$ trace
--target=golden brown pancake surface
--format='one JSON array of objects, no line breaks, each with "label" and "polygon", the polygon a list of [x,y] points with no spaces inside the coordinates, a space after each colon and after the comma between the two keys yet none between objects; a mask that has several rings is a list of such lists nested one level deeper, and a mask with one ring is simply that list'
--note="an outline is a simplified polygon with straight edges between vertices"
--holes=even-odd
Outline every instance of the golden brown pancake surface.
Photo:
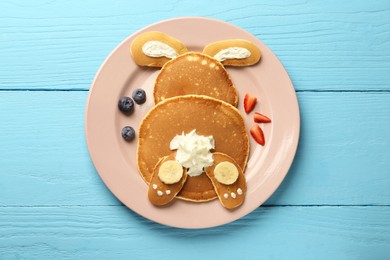
[{"label": "golden brown pancake surface", "polygon": [[189,52],[175,58],[165,64],[156,79],[154,90],[154,100],[156,104],[168,98],[178,96],[195,94],[198,95],[205,95],[222,100],[234,106],[237,106],[238,96],[236,89],[227,72],[221,63],[215,59],[207,55],[199,53]]},{"label": "golden brown pancake surface", "polygon": [[[171,141],[176,135],[189,132],[196,129],[197,134],[206,136],[213,135],[215,142],[215,152],[220,152],[228,155],[234,158],[239,166],[244,170],[247,162],[249,151],[249,141],[244,121],[239,111],[234,107],[226,103],[216,99],[205,96],[194,95],[176,97],[164,100],[151,109],[142,122],[139,129],[139,135],[137,156],[137,160],[140,173],[146,182],[149,183],[153,173],[154,168],[160,159],[172,153],[169,146]],[[195,177],[188,176],[185,184],[178,196],[179,198],[194,201],[205,201],[217,198],[213,185],[204,172],[202,175]]]}]

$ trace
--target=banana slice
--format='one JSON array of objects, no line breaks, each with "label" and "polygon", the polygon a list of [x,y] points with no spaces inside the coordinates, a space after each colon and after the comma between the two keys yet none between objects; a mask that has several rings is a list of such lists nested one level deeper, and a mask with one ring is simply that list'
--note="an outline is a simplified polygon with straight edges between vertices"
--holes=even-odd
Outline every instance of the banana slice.
[{"label": "banana slice", "polygon": [[220,163],[215,167],[214,172],[214,176],[217,181],[223,184],[228,185],[235,183],[238,178],[239,173],[237,168],[233,163],[226,161]]},{"label": "banana slice", "polygon": [[166,184],[173,184],[179,182],[183,175],[183,168],[180,163],[175,160],[168,160],[163,163],[160,167],[158,172],[158,176],[161,181]]}]

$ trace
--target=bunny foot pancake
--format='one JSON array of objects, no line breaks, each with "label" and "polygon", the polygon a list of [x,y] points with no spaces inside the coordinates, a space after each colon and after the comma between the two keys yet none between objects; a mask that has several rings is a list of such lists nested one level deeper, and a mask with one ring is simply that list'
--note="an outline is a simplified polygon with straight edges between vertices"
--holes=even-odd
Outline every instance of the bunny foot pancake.
[{"label": "bunny foot pancake", "polygon": [[[194,130],[200,135],[205,136],[212,136],[215,142],[215,147],[214,152],[218,152],[226,154],[235,159],[239,167],[243,170],[245,169],[249,152],[249,141],[244,121],[239,111],[234,107],[222,101],[205,96],[195,95],[187,95],[167,99],[159,103],[149,111],[140,125],[137,156],[138,167],[142,177],[149,184],[152,178],[154,168],[160,159],[171,154],[170,144],[174,137],[183,133],[189,133]],[[204,172],[198,176],[188,176],[183,188],[177,196],[182,199],[194,201],[198,202],[211,200],[217,197],[215,190],[210,180]]]},{"label": "bunny foot pancake", "polygon": [[238,96],[236,89],[230,77],[222,64],[217,60],[205,54],[189,52],[167,62],[161,70],[156,80],[154,90],[154,99],[156,104],[168,98],[172,97],[192,94],[209,96],[226,102],[234,106],[237,106]]},{"label": "bunny foot pancake", "polygon": [[225,208],[232,209],[237,207],[241,205],[245,199],[246,189],[246,181],[243,172],[239,166],[234,159],[227,155],[222,153],[214,153],[214,165],[205,169],[205,172],[212,182],[221,203]]},{"label": "bunny foot pancake", "polygon": [[[173,200],[177,194],[182,188],[187,178],[187,170],[182,167],[175,159],[175,153],[173,153],[161,159],[157,164],[154,169],[154,171],[149,184],[148,193],[148,197],[152,204],[158,206],[162,206],[167,204]],[[175,178],[171,178],[173,174]],[[169,180],[169,182],[166,181]]]}]

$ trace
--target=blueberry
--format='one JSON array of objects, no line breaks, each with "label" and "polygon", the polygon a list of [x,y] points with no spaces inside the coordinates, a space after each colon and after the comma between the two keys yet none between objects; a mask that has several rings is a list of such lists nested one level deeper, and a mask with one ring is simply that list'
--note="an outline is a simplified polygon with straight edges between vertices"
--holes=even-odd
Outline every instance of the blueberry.
[{"label": "blueberry", "polygon": [[118,105],[119,110],[120,110],[125,113],[129,114],[133,112],[134,110],[134,104],[133,100],[129,97],[124,96],[119,100]]},{"label": "blueberry", "polygon": [[143,104],[146,100],[146,94],[144,90],[142,89],[137,89],[133,91],[132,96],[134,100],[137,104]]},{"label": "blueberry", "polygon": [[127,141],[132,141],[134,139],[135,135],[135,131],[132,127],[128,126],[126,126],[122,129],[121,133],[122,137]]}]

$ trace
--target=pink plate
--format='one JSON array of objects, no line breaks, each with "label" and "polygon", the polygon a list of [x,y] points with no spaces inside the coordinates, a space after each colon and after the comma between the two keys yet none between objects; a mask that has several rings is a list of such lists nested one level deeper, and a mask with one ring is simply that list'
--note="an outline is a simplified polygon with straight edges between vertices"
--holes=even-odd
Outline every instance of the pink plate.
[{"label": "pink plate", "polygon": [[[297,98],[289,76],[277,58],[265,44],[249,33],[235,26],[222,21],[207,18],[193,17],[184,17],[162,21],[149,26],[133,34],[121,43],[108,57],[99,70],[92,84],[89,94],[85,116],[85,128],[87,142],[91,158],[101,178],[114,195],[129,208],[148,219],[166,225],[183,228],[205,228],[221,225],[238,219],[251,212],[262,204],[278,187],[286,175],[293,160],[299,139],[300,119]],[[166,207],[160,208],[153,206],[147,198],[147,186],[137,170],[136,159],[137,141],[125,142],[121,136],[121,129],[128,124],[137,130],[143,117],[153,105],[152,93],[154,82],[159,70],[141,68],[135,64],[129,51],[132,40],[138,35],[148,31],[162,31],[182,41],[190,51],[201,51],[207,44],[226,39],[246,39],[257,45],[262,53],[261,62],[254,66],[246,67],[227,68],[229,73],[239,92],[239,108],[246,122],[247,130],[253,125],[253,111],[258,111],[273,119],[271,124],[261,124],[266,140],[265,146],[257,145],[250,136],[250,155],[246,171],[246,176],[248,188],[245,203],[234,211],[227,210],[221,206],[218,200],[204,203],[195,203],[178,200]],[[145,104],[136,107],[134,114],[126,116],[119,111],[117,105],[119,99],[125,95],[130,96],[134,88],[144,88],[147,94],[147,100]],[[247,116],[243,109],[243,97],[247,93],[257,97],[259,101],[254,110]]]}]

